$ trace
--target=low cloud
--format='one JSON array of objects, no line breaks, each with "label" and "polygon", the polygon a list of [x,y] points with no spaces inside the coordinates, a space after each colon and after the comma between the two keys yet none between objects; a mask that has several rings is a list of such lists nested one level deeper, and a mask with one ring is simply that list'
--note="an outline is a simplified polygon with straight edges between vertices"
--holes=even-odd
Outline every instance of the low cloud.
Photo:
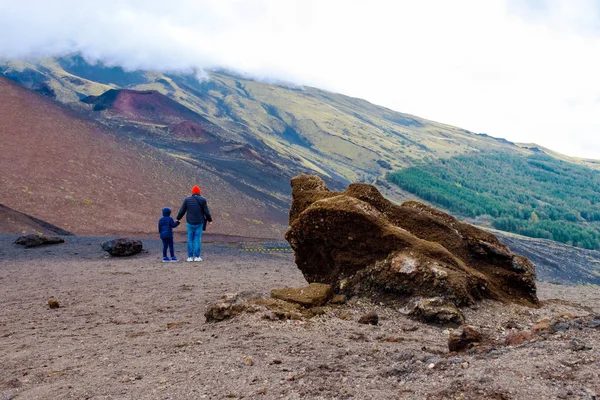
[{"label": "low cloud", "polygon": [[450,2],[444,0],[347,2],[343,1],[205,1],[183,0],[166,3],[162,1],[114,0],[95,2],[64,0],[57,2],[39,1],[11,2],[0,0],[0,57],[21,59],[81,52],[86,58],[133,69],[176,70],[227,68],[246,73],[261,79],[274,79],[319,87],[366,99],[390,108],[515,141],[537,143],[570,155],[600,158],[600,82],[597,78],[600,62],[599,8],[593,0],[555,0],[462,0]]}]

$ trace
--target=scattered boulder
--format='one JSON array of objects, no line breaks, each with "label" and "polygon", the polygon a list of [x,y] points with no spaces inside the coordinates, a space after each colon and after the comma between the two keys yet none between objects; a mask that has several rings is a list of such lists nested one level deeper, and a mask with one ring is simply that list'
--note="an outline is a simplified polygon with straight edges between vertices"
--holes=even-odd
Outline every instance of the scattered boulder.
[{"label": "scattered boulder", "polygon": [[528,342],[533,339],[533,335],[530,331],[526,330],[524,331],[520,331],[511,333],[506,337],[505,341],[505,345],[508,346],[514,346],[522,344],[526,342]]},{"label": "scattered boulder", "polygon": [[504,328],[509,329],[521,329],[521,324],[518,322],[514,320],[509,320],[504,324]]},{"label": "scattered boulder", "polygon": [[460,328],[450,332],[448,340],[448,347],[451,352],[458,352],[466,349],[471,347],[477,343],[482,342],[483,336],[475,327],[471,326],[461,326]]},{"label": "scattered boulder", "polygon": [[531,328],[533,332],[537,334],[548,333],[553,333],[553,329],[552,320],[551,318],[544,318],[535,323]]},{"label": "scattered boulder", "polygon": [[451,302],[440,297],[434,298],[416,298],[412,300],[404,310],[409,317],[426,322],[446,325],[449,324],[460,325],[464,323],[464,317],[462,312]]},{"label": "scattered boulder", "polygon": [[345,304],[347,300],[346,296],[343,294],[336,294],[338,295],[334,295],[329,302],[331,304]]},{"label": "scattered boulder", "polygon": [[468,305],[485,298],[534,306],[538,304],[535,282],[535,267],[528,259],[515,255],[492,234],[460,221],[449,215],[420,203],[412,201],[398,206],[385,199],[373,185],[353,183],[343,192],[331,192],[318,176],[299,175],[291,180],[293,199],[289,216],[290,227],[285,236],[295,252],[295,261],[307,281],[332,285],[334,291],[349,296],[360,295],[385,304],[403,306],[411,297],[440,297],[458,306]]},{"label": "scattered boulder", "polygon": [[599,328],[600,326],[600,319],[594,319],[589,321],[588,322],[588,327],[593,328]]},{"label": "scattered boulder", "polygon": [[227,294],[217,301],[206,306],[205,314],[206,322],[217,322],[232,318],[242,313],[247,312],[252,313],[259,312],[263,312],[263,318],[269,320],[298,320],[310,318],[316,315],[323,315],[325,312],[322,308],[318,307],[307,308],[299,304],[272,298],[264,298],[260,294],[253,292],[240,292],[242,293]]},{"label": "scattered boulder", "polygon": [[63,238],[32,234],[28,234],[20,237],[13,243],[23,245],[28,248],[40,246],[45,245],[49,245],[63,243],[65,242]]},{"label": "scattered boulder", "polygon": [[377,312],[371,311],[364,314],[359,318],[358,323],[363,324],[377,325],[379,320]]},{"label": "scattered boulder", "polygon": [[102,249],[107,252],[112,256],[120,257],[131,256],[140,253],[143,248],[143,243],[139,240],[127,238],[120,238],[112,240],[102,243]]},{"label": "scattered boulder", "polygon": [[60,307],[60,305],[59,301],[54,299],[50,299],[49,301],[48,299],[48,305],[50,309],[55,309]]},{"label": "scattered boulder", "polygon": [[575,338],[574,338],[569,342],[569,346],[570,350],[574,351],[578,351],[591,350],[592,348],[591,346],[579,339]]},{"label": "scattered boulder", "polygon": [[251,299],[259,298],[260,296],[253,293],[237,293],[233,294],[226,294],[218,301],[207,305],[204,314],[207,322],[219,322],[233,317],[247,310],[252,307],[251,303],[248,301]]},{"label": "scattered boulder", "polygon": [[299,304],[305,307],[311,307],[323,305],[330,299],[333,294],[331,284],[311,283],[307,286],[302,288],[293,288],[273,289],[271,292],[271,297],[285,301]]}]

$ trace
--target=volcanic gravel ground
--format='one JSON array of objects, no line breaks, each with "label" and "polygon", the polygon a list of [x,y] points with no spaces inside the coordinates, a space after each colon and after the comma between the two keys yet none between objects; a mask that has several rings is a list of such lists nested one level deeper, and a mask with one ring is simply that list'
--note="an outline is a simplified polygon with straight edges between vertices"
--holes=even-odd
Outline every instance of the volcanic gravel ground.
[{"label": "volcanic gravel ground", "polygon": [[[328,399],[593,399],[600,393],[600,328],[570,327],[514,347],[499,346],[450,355],[447,345],[448,329],[411,321],[397,311],[352,298],[346,305],[324,307],[325,314],[308,320],[267,320],[262,312],[247,313],[221,323],[206,323],[203,315],[206,304],[227,293],[251,290],[266,295],[274,288],[307,284],[288,253],[263,253],[240,251],[236,243],[204,243],[202,263],[161,263],[160,240],[143,240],[148,252],[129,258],[110,258],[99,248],[105,237],[66,237],[67,244],[28,249],[12,244],[17,236],[0,234],[0,399]],[[540,319],[566,312],[582,316],[600,313],[600,289],[594,286],[572,287],[540,283],[538,287],[543,306],[536,309],[487,301],[464,311],[468,323],[500,342],[510,331],[526,329]],[[357,324],[358,317],[369,310],[379,313],[378,326]],[[185,258],[185,243],[176,243],[177,257]],[[60,302],[60,308],[50,309],[48,305],[50,298]]]}]

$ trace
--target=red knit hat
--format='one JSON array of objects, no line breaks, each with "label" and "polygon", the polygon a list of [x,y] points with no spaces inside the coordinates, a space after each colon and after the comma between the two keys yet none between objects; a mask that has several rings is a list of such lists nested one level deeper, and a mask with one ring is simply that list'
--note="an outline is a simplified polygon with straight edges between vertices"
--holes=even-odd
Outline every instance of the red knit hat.
[{"label": "red knit hat", "polygon": [[194,194],[200,194],[201,192],[200,187],[196,185],[194,186],[193,187],[191,193]]}]

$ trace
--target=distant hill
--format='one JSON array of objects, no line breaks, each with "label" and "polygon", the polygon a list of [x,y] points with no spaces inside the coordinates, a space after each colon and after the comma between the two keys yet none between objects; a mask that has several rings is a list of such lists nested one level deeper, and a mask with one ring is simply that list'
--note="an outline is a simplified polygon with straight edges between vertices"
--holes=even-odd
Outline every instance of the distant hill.
[{"label": "distant hill", "polygon": [[102,125],[87,119],[75,112],[0,76],[0,170],[0,203],[15,210],[77,234],[108,234],[122,232],[154,232],[162,207],[169,206],[177,212],[183,198],[188,195],[192,185],[199,184],[208,199],[215,221],[212,227],[215,233],[271,238],[280,237],[286,228],[286,209],[275,208],[247,195],[208,171],[203,171],[131,138],[115,136]]}]

